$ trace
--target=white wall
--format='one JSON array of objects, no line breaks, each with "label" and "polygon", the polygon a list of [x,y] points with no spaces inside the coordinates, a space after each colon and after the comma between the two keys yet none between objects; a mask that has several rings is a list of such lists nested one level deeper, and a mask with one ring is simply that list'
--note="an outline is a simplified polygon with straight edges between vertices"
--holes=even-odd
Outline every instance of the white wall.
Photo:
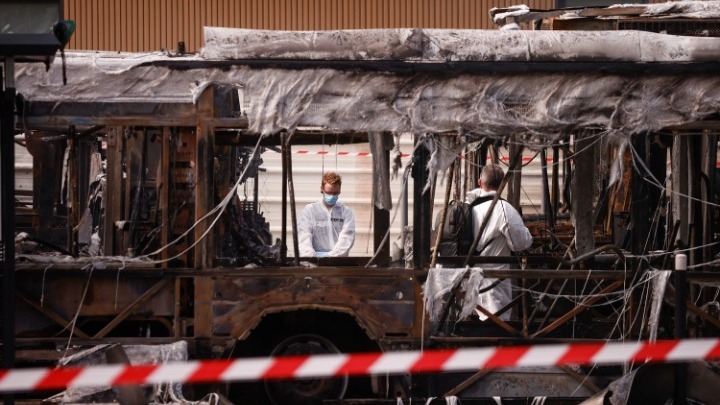
[{"label": "white wall", "polygon": [[15,144],[15,182],[16,198],[20,201],[31,206],[32,202],[33,176],[32,170],[33,164],[33,160],[32,156],[25,147],[17,144]]}]

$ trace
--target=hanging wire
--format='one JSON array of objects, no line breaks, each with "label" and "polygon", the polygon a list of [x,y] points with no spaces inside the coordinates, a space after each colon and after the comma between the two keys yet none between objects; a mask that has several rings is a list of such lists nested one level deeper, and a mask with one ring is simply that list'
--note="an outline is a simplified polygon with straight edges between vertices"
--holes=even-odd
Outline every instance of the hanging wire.
[{"label": "hanging wire", "polygon": [[401,188],[401,192],[394,207],[394,211],[389,225],[384,235],[382,240],[379,244],[377,249],[374,254],[369,260],[364,267],[369,267],[375,260],[380,253],[382,248],[389,238],[390,232],[399,211],[399,208],[406,192],[407,187],[406,187],[411,169],[414,163],[415,153],[423,144],[422,142],[417,142],[411,154],[410,162],[406,166],[403,176],[403,180]]},{"label": "hanging wire", "polygon": [[64,327],[59,333],[65,330],[70,326],[68,341],[62,356],[61,360],[65,358],[69,350],[73,336],[75,327],[85,299],[87,295],[95,266],[91,263],[83,267],[81,270],[90,269],[83,293],[79,301],[77,310],[75,314],[69,324]]},{"label": "hanging wire", "polygon": [[[145,260],[150,259],[147,263],[164,263],[179,258],[188,252],[200,243],[213,229],[215,225],[222,216],[222,214],[227,207],[232,198],[235,197],[239,186],[244,180],[249,170],[250,164],[246,166],[236,182],[219,204],[199,219],[182,234],[173,241],[151,253],[138,257]],[[183,239],[199,224],[215,214],[215,219],[211,222],[204,233],[188,247],[178,254],[170,258],[158,260],[153,260],[149,258],[162,252]],[[261,142],[264,137],[260,136],[248,161],[252,161],[259,152]]]}]

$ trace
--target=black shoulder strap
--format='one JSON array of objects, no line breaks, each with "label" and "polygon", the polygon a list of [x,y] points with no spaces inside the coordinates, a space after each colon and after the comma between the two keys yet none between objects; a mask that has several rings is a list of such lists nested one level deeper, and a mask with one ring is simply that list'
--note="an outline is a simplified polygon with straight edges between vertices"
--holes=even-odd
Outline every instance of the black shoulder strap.
[{"label": "black shoulder strap", "polygon": [[[470,203],[470,206],[473,207],[477,205],[481,204],[485,202],[491,201],[493,200],[495,196],[494,194],[489,194],[491,195],[486,195],[481,197],[477,197],[474,201]],[[501,196],[500,200],[504,200]]]}]

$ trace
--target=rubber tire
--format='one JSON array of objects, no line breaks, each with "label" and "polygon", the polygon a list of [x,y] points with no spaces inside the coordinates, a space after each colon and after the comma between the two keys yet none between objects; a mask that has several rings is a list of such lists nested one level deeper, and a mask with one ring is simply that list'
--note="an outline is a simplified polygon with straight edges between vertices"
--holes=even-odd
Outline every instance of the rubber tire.
[{"label": "rubber tire", "polygon": [[[329,378],[318,378],[271,380],[265,382],[265,392],[272,405],[304,405],[317,404],[326,399],[342,399],[347,390],[349,379],[347,375],[341,377]],[[342,353],[335,344],[325,337],[309,333],[303,333],[290,336],[276,344],[269,354],[274,357],[304,355],[329,354],[337,354]]]}]

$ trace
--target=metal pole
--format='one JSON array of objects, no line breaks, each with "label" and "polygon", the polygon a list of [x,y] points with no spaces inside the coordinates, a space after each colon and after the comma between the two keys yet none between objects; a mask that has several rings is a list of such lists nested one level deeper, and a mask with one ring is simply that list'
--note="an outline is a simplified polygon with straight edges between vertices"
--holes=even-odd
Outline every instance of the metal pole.
[{"label": "metal pole", "polygon": [[285,160],[284,164],[287,169],[286,171],[287,183],[287,187],[289,194],[292,226],[294,261],[296,266],[300,266],[299,259],[300,255],[299,250],[299,246],[297,225],[296,210],[294,184],[292,172],[292,157],[290,140],[293,134],[285,134],[284,139]]},{"label": "metal pole", "polygon": [[544,212],[546,219],[548,229],[554,232],[555,226],[554,214],[557,208],[551,204],[551,198],[550,189],[547,166],[547,158],[546,149],[542,148],[540,152],[541,167],[543,190],[543,200]]},{"label": "metal pole", "polygon": [[[5,58],[5,64],[4,91],[0,92],[0,145],[0,177],[2,181],[0,188],[1,229],[2,247],[3,292],[2,363],[3,368],[9,369],[14,367],[15,355],[15,271],[14,265],[15,255],[14,242],[15,224],[14,189],[15,185],[14,170],[15,157],[14,152],[14,102],[16,94],[14,86],[14,58]],[[2,403],[12,405],[15,397],[11,394],[4,394]]]},{"label": "metal pole", "polygon": [[408,204],[409,202],[408,187],[409,189],[407,177],[403,177],[403,194],[404,196],[401,203],[401,224],[403,231],[408,225],[408,215],[409,209]]},{"label": "metal pole", "polygon": [[280,257],[281,263],[285,264],[287,257],[287,209],[288,177],[287,156],[286,137],[286,133],[281,133],[282,178],[281,191],[282,195],[281,200],[282,209],[281,218],[281,238]]},{"label": "metal pole", "polygon": [[[686,310],[687,256],[684,254],[677,254],[675,258],[675,288],[676,292],[675,297],[675,339],[682,339],[686,337]],[[675,397],[673,403],[675,405],[686,405],[686,386],[687,382],[686,367],[686,363],[680,363],[675,366]]]},{"label": "metal pole", "polygon": [[[379,208],[375,201],[381,193],[379,190],[380,184],[379,179],[389,179],[390,175],[389,166],[390,161],[389,156],[389,150],[385,149],[379,153],[376,148],[373,158],[373,165],[372,170],[375,181],[373,181],[373,202],[372,206],[373,232],[373,244],[376,255],[375,263],[380,266],[387,266],[390,260],[390,242],[389,233],[386,239],[386,235],[390,226],[390,208]],[[385,133],[381,135],[389,135]]]},{"label": "metal pole", "polygon": [[[444,205],[436,232],[436,239],[433,241],[434,245],[433,253],[431,258],[430,267],[435,267],[440,247],[440,242],[442,238],[442,234],[444,231],[444,226],[447,214],[447,212],[451,196],[453,182],[454,166],[458,162],[454,162],[448,169],[448,174],[446,178],[446,189]],[[458,248],[460,247],[458,243]]]},{"label": "metal pole", "polygon": [[[412,172],[414,184],[413,225],[413,267],[416,269],[427,269],[430,262],[430,233],[431,227],[432,205],[431,192],[424,192],[424,188],[429,179],[429,172],[426,167],[430,157],[430,152],[424,145],[416,148]],[[416,142],[423,142],[417,138]]]},{"label": "metal pole", "polygon": [[552,171],[552,206],[554,210],[553,213],[556,214],[559,212],[560,191],[559,182],[559,168],[560,164],[559,159],[559,146],[553,146]]}]

